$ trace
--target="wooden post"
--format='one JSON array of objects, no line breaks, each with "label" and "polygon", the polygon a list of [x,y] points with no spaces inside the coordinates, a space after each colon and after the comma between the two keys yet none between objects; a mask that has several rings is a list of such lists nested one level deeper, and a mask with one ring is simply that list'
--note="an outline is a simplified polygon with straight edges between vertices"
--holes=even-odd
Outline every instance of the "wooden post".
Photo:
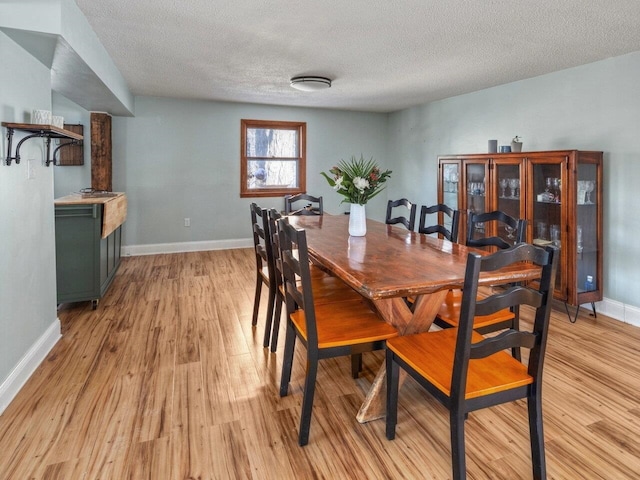
[{"label": "wooden post", "polygon": [[111,127],[111,114],[91,112],[90,116],[91,154],[91,187],[95,190],[101,190],[112,191],[112,150]]}]

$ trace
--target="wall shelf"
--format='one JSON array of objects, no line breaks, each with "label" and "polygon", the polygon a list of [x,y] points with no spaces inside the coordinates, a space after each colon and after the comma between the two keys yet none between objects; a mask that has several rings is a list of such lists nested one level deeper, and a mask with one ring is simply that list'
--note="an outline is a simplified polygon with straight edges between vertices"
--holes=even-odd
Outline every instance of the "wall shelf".
[{"label": "wall shelf", "polygon": [[[19,165],[20,161],[20,148],[25,141],[31,138],[46,138],[46,152],[45,165],[48,166],[52,163],[56,165],[55,154],[62,146],[76,144],[84,140],[82,135],[50,125],[1,122],[2,127],[7,128],[7,155],[5,159],[6,166],[10,166],[12,161]],[[52,138],[65,139],[72,140],[68,144],[62,145],[55,150],[52,158],[50,160],[50,144]],[[11,156],[13,135],[15,130],[31,133],[20,140],[16,146],[14,156]]]}]

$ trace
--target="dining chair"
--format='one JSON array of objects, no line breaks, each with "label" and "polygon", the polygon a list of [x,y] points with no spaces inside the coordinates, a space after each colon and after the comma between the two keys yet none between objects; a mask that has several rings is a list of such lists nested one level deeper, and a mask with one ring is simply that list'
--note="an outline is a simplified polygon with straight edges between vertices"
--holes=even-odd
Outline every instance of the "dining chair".
[{"label": "dining chair", "polygon": [[[272,250],[272,255],[275,273],[276,296],[270,344],[271,351],[275,352],[277,348],[282,307],[285,301],[284,280],[284,274],[280,257],[279,239],[277,221],[283,217],[286,222],[288,218],[283,216],[275,209],[270,209],[268,213],[270,237],[269,245]],[[312,291],[314,292],[314,300],[317,304],[335,301],[352,300],[359,300],[362,296],[338,278],[330,275],[310,262],[309,267]],[[361,354],[352,358],[352,374],[356,379],[361,368]]]},{"label": "dining chair", "polygon": [[[314,197],[305,193],[293,195],[287,195],[284,197],[285,207],[284,211],[286,215],[323,215],[323,196]],[[293,206],[298,202],[305,202],[304,205]]]},{"label": "dining chair", "polygon": [[[421,206],[420,218],[418,228],[418,233],[429,234],[437,233],[448,240],[455,243],[457,242],[459,225],[459,211],[451,208],[444,204],[438,204],[431,206]],[[451,226],[449,229],[443,225],[448,222],[439,223],[439,218],[434,225],[427,226],[426,223],[427,215],[437,214],[441,213],[449,217]]]},{"label": "dining chair", "polygon": [[[513,245],[524,241],[526,232],[526,220],[513,217],[500,210],[481,213],[473,212],[469,212],[467,230],[466,245],[473,247],[488,247],[493,246],[503,249],[509,248]],[[494,236],[476,236],[478,232],[487,232],[489,222],[494,224],[496,232],[505,231],[507,240],[499,234]]]},{"label": "dining chair", "polygon": [[[526,221],[512,217],[501,211],[494,211],[485,213],[470,213],[469,216],[466,245],[474,247],[492,246],[504,249],[512,246],[499,236],[474,238],[473,232],[480,223],[486,230],[488,222],[494,222],[508,226],[514,229],[514,238],[516,243],[521,243],[524,239],[526,231]],[[519,329],[519,310],[516,306],[510,309],[504,309],[485,315],[479,316],[474,319],[474,327],[479,333],[484,334],[511,328]],[[458,289],[449,290],[438,312],[434,323],[442,328],[458,327],[461,310],[462,291]],[[520,349],[514,348],[512,354],[516,359],[520,359]],[[480,298],[487,295],[485,288],[479,293]],[[498,224],[495,230],[501,229]]]},{"label": "dining chair", "polygon": [[308,443],[313,402],[319,361],[323,359],[351,355],[384,348],[386,340],[397,335],[396,329],[379,318],[362,297],[356,300],[333,301],[320,304],[316,301],[312,287],[306,236],[305,230],[298,230],[283,219],[277,221],[280,250],[280,257],[284,274],[285,290],[285,302],[287,310],[287,326],[280,389],[280,396],[286,396],[289,389],[296,339],[306,347],[306,367],[298,442],[301,447]]},{"label": "dining chair", "polygon": [[256,261],[256,280],[252,321],[252,325],[255,327],[257,323],[261,298],[262,286],[266,285],[268,289],[268,298],[263,345],[266,348],[269,341],[274,310],[276,293],[276,283],[272,252],[270,245],[270,234],[267,210],[260,207],[255,203],[251,203],[250,207],[254,244],[254,249]]},{"label": "dining chair", "polygon": [[[537,480],[546,478],[542,409],[541,386],[555,274],[558,261],[558,250],[552,246],[544,248],[524,243],[486,256],[469,252],[465,274],[461,318],[458,328],[440,330],[393,338],[387,341],[386,365],[387,379],[386,436],[390,440],[395,438],[398,410],[399,368],[404,370],[449,410],[453,478],[457,480],[466,478],[465,448],[465,420],[470,412],[523,398],[527,398],[533,475]],[[541,267],[540,281],[527,286],[516,285],[503,292],[478,301],[477,297],[480,272],[492,271],[523,262],[531,262]],[[512,329],[486,339],[474,330],[474,316],[485,315],[505,308],[527,304],[535,309],[532,331]],[[516,347],[530,349],[527,366],[503,350]]]},{"label": "dining chair", "polygon": [[[389,225],[397,224],[399,223],[405,226],[408,230],[412,231],[414,230],[417,205],[412,203],[405,198],[393,201],[391,200],[388,201],[386,215],[385,223]],[[392,210],[398,207],[406,207],[409,211],[409,218],[403,215],[392,217]]]}]

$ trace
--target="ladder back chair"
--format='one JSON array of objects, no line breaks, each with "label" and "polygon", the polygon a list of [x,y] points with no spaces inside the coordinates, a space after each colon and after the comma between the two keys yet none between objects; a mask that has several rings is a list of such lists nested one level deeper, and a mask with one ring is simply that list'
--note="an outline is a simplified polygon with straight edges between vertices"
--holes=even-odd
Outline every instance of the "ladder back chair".
[{"label": "ladder back chair", "polygon": [[[456,243],[458,238],[459,220],[459,211],[451,208],[444,204],[438,204],[431,206],[422,206],[421,209],[418,230],[419,233],[428,234],[438,233],[447,240]],[[446,221],[441,224],[437,219],[436,224],[428,226],[426,224],[427,215],[440,214],[449,216],[451,227],[449,230],[445,225]]]},{"label": "ladder back chair", "polygon": [[[480,214],[470,213],[467,234],[467,246],[480,247],[493,246],[503,250],[512,246],[500,236],[473,238],[473,232],[480,222],[486,228],[488,222],[497,222],[496,232],[500,229],[500,224],[514,229],[513,233],[516,244],[524,241],[526,230],[526,221],[512,217],[500,211],[494,211]],[[474,328],[481,334],[499,331],[508,328],[519,329],[519,310],[516,306],[511,309],[505,309],[486,315],[479,316],[474,319]],[[459,323],[461,308],[462,294],[461,290],[451,290],[447,295],[436,316],[435,323],[442,328],[456,327]],[[517,347],[513,349],[514,358],[520,359],[520,351]],[[484,289],[478,297],[486,296]]]},{"label": "ladder back chair", "polygon": [[257,324],[262,289],[262,285],[266,285],[268,289],[268,298],[263,345],[266,348],[269,344],[276,294],[276,286],[275,271],[273,262],[269,224],[267,210],[259,207],[256,203],[252,203],[250,207],[256,263],[256,280],[252,324],[255,328]]},{"label": "ladder back chair", "polygon": [[[559,256],[556,247],[550,246],[545,249],[528,244],[521,244],[484,257],[476,253],[469,253],[465,275],[461,316],[459,327],[388,339],[386,352],[387,390],[386,434],[388,440],[394,440],[398,415],[399,368],[402,368],[449,410],[453,479],[458,480],[466,478],[465,448],[465,420],[469,412],[523,398],[527,400],[533,475],[535,479],[546,479],[543,427],[541,385],[553,290],[553,284]],[[521,262],[531,262],[541,267],[541,275],[536,288],[516,285],[501,293],[477,300],[479,274],[484,271],[492,271]],[[485,315],[516,305],[529,305],[535,309],[532,331],[509,330],[487,339],[473,330],[474,316]],[[530,349],[528,365],[522,363],[503,350],[516,347]]]},{"label": "ladder back chair", "polygon": [[308,444],[313,401],[319,361],[323,359],[356,354],[384,348],[386,340],[397,335],[396,329],[382,320],[369,307],[364,298],[319,304],[315,301],[311,278],[306,237],[306,232],[295,228],[283,219],[278,221],[278,232],[280,248],[280,257],[284,274],[285,288],[285,301],[287,309],[287,326],[280,389],[280,396],[287,396],[291,376],[296,338],[306,347],[306,371],[304,383],[298,442],[300,446]]},{"label": "ladder back chair", "polygon": [[[505,249],[522,242],[525,241],[526,227],[526,220],[513,217],[501,211],[498,210],[494,211],[482,213],[469,212],[468,219],[466,245],[473,247],[487,247],[494,246],[500,249]],[[506,232],[507,238],[512,239],[510,243],[500,235],[485,237],[475,237],[475,232],[483,229],[486,231],[488,222],[492,222],[495,226],[495,231],[499,232],[502,230]]]},{"label": "ladder back chair", "polygon": [[[399,223],[405,226],[408,230],[413,231],[414,229],[417,205],[412,203],[405,198],[393,201],[391,200],[388,201],[386,215],[385,223],[389,225],[397,224]],[[404,207],[409,210],[408,214],[409,218],[403,215],[393,217],[393,208]]]},{"label": "ladder back chair", "polygon": [[[323,215],[323,197],[321,196],[316,197],[303,193],[299,194],[293,195],[287,195],[284,197],[285,207],[284,211],[286,215]],[[293,205],[298,202],[305,202],[305,205],[299,204],[296,206]]]},{"label": "ladder back chair", "polygon": [[[277,348],[280,326],[282,307],[285,301],[284,281],[282,265],[280,258],[280,251],[277,221],[282,218],[286,219],[275,209],[269,209],[268,214],[271,237],[270,245],[272,250],[272,256],[275,269],[276,295],[270,346],[271,351],[275,352]],[[341,280],[316,267],[311,262],[310,267],[311,284],[314,295],[314,300],[317,304],[345,300],[359,300],[361,296]],[[352,374],[357,379],[361,366],[361,356],[353,357]]]}]

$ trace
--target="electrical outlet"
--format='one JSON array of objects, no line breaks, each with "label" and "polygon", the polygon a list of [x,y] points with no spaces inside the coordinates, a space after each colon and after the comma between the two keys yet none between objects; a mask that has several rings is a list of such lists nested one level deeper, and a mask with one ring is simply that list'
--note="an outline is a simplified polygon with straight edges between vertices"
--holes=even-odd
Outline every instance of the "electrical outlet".
[{"label": "electrical outlet", "polygon": [[27,180],[31,180],[35,179],[35,166],[36,162],[35,159],[28,159],[27,162]]},{"label": "electrical outlet", "polygon": [[190,227],[190,218],[184,218],[184,226],[186,227]]}]

